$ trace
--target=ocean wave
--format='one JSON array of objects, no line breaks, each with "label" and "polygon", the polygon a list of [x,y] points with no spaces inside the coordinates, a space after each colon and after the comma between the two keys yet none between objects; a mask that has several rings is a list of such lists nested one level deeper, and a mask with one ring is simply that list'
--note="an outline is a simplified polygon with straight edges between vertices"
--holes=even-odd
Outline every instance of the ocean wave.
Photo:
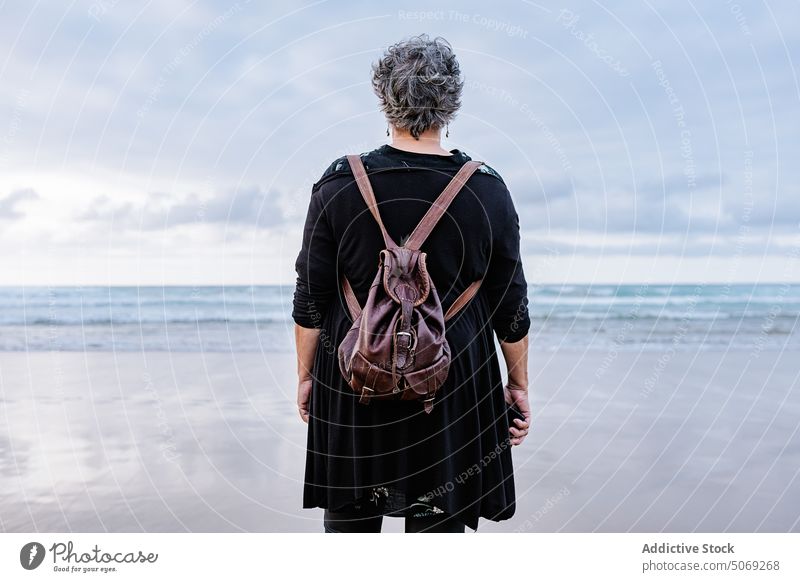
[{"label": "ocean wave", "polygon": [[[84,350],[245,351],[292,350],[292,286],[259,287],[79,288],[0,288],[0,351],[65,349]],[[682,345],[742,345],[766,339],[770,345],[798,344],[800,320],[800,286],[771,285],[703,286],[698,293],[695,285],[543,285],[530,287],[531,334],[539,342],[595,347],[608,344],[627,349],[668,345],[678,336]]]},{"label": "ocean wave", "polygon": [[798,320],[800,314],[775,314],[769,311],[759,312],[753,312],[695,311],[641,310],[634,313],[622,311],[574,311],[560,310],[547,311],[534,309],[530,311],[534,319],[609,321],[618,320],[649,320],[653,321],[664,320],[740,320],[744,322],[759,322],[765,319],[792,321]]}]

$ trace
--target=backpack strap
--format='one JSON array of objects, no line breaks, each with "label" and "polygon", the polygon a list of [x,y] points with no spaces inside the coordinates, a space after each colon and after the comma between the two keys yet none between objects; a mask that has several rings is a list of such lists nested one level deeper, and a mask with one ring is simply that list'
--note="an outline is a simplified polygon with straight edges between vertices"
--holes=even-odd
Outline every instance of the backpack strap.
[{"label": "backpack strap", "polygon": [[[463,165],[434,202],[407,240],[404,246],[413,249],[418,250],[425,241],[457,195],[471,176],[484,162],[472,160]],[[482,283],[482,278],[470,284],[456,299],[444,315],[444,320],[448,321],[464,308],[477,293]]]},{"label": "backpack strap", "polygon": [[355,321],[360,314],[362,309],[348,280],[344,274],[342,274],[341,282],[348,310],[351,316],[352,321]]},{"label": "backpack strap", "polygon": [[377,207],[377,202],[373,190],[362,161],[360,155],[355,154],[346,156],[355,177],[359,189],[369,209],[379,226],[387,249],[398,247],[386,230]]},{"label": "backpack strap", "polygon": [[405,243],[404,247],[418,251],[456,196],[471,176],[483,162],[473,160],[465,163],[451,180],[431,206]]},{"label": "backpack strap", "polygon": [[[477,293],[482,283],[482,278],[470,284],[455,300],[444,315],[444,321],[446,322],[450,320],[466,306]],[[346,304],[352,321],[355,321],[360,314],[362,309],[346,276],[342,275],[341,282],[344,293]]]},{"label": "backpack strap", "polygon": [[[404,247],[417,251],[425,241],[469,178],[484,162],[471,160],[463,165],[434,202],[407,240]],[[356,180],[359,189],[369,209],[379,226],[387,248],[398,247],[388,233],[381,219],[374,194],[363,164],[359,155],[348,155],[347,158]],[[464,308],[478,291],[482,282],[482,278],[470,284],[456,299],[444,315],[444,320],[448,321]],[[342,275],[342,285],[348,309],[354,322],[362,310],[348,279]]]},{"label": "backpack strap", "polygon": [[444,316],[444,322],[448,321],[464,308],[477,293],[481,285],[483,279],[478,279],[469,285],[450,306]]}]

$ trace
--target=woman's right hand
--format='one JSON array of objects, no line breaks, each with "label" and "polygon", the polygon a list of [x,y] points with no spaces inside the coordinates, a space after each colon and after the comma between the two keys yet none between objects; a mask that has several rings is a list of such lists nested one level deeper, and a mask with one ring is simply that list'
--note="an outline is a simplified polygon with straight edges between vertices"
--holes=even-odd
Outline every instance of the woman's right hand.
[{"label": "woman's right hand", "polygon": [[511,446],[519,445],[524,441],[529,431],[531,420],[531,412],[529,403],[527,386],[522,386],[509,382],[506,386],[504,392],[505,400],[508,404],[513,406],[524,416],[525,420],[514,418],[513,424],[509,428]]},{"label": "woman's right hand", "polygon": [[312,378],[307,378],[298,381],[297,400],[298,411],[302,420],[307,424],[309,420],[310,401],[312,389]]}]

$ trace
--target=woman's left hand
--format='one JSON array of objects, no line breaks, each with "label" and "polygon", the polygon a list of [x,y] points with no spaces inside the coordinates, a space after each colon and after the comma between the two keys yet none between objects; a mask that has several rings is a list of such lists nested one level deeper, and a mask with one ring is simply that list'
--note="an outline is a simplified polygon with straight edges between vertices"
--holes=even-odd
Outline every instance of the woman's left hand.
[{"label": "woman's left hand", "polygon": [[515,418],[509,428],[510,438],[511,445],[521,445],[528,434],[531,421],[531,413],[527,388],[509,383],[505,388],[505,399],[508,404],[513,406],[524,416],[525,420]]}]

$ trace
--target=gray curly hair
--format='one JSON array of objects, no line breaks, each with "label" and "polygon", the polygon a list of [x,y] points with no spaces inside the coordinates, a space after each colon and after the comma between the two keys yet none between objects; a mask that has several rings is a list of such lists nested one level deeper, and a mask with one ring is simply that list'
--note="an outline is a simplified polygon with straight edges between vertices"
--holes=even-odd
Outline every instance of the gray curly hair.
[{"label": "gray curly hair", "polygon": [[390,46],[379,60],[372,67],[372,86],[381,103],[381,109],[390,123],[398,128],[407,130],[416,140],[423,131],[442,127],[453,119],[461,104],[461,94],[464,85],[458,62],[449,43],[440,36],[430,40],[427,34],[422,34]]}]

